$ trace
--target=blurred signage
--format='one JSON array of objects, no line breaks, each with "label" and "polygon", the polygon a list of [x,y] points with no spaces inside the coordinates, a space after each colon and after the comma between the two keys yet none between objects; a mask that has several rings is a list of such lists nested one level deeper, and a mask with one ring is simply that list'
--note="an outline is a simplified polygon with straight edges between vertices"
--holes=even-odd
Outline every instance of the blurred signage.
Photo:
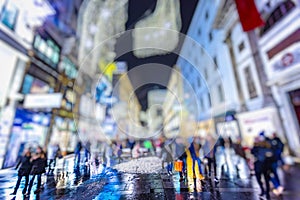
[{"label": "blurred signage", "polygon": [[78,70],[77,70],[76,66],[69,58],[65,57],[64,57],[62,61],[61,63],[60,61],[59,69],[61,72],[65,72],[65,73],[69,78],[73,79],[77,77]]},{"label": "blurred signage", "polygon": [[117,62],[116,64],[117,68],[115,72],[114,70],[114,74],[122,74],[127,72],[127,63],[125,62]]},{"label": "blurred signage", "polygon": [[291,52],[286,53],[280,58],[276,60],[274,64],[274,70],[282,70],[296,64],[296,63],[300,63],[300,48],[298,48]]},{"label": "blurred signage", "polygon": [[75,104],[76,99],[76,95],[75,92],[71,91],[73,90],[68,89],[65,94],[65,96],[68,102],[73,103],[71,104]]},{"label": "blurred signage", "polygon": [[49,38],[49,36],[44,33],[47,36],[43,37],[37,33],[34,38],[33,47],[38,57],[44,61],[53,68],[56,68],[59,62],[60,56],[60,52],[61,50],[57,43],[53,40]]},{"label": "blurred signage", "polygon": [[24,107],[25,108],[60,108],[62,100],[62,94],[60,93],[54,93],[52,94],[29,94],[25,96]]}]

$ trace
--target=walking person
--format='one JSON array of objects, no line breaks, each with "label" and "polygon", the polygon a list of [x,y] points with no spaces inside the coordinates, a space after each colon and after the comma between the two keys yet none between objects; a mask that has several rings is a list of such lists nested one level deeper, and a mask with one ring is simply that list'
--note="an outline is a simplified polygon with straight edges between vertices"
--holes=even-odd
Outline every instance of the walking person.
[{"label": "walking person", "polygon": [[277,171],[279,166],[283,166],[284,164],[283,160],[281,155],[283,151],[284,145],[283,143],[277,135],[276,133],[273,133],[273,138],[268,140],[270,144],[274,155],[273,159],[270,160],[271,166],[271,175],[270,173],[271,182],[272,182],[274,186],[273,193],[277,196],[281,195],[284,189],[281,184]]},{"label": "walking person", "polygon": [[234,163],[237,175],[237,177],[240,177],[240,173],[239,175],[240,170],[239,165],[242,163],[246,163],[246,154],[241,144],[241,138],[238,138],[236,142],[234,143],[232,143],[232,147],[236,155],[235,158],[236,158],[236,162]]},{"label": "walking person", "polygon": [[60,148],[58,144],[52,144],[50,145],[49,145],[47,153],[47,159],[49,160],[48,167],[48,175],[53,174],[54,169],[56,165],[56,159],[61,157],[61,153]]},{"label": "walking person", "polygon": [[221,136],[220,136],[217,141],[215,145],[214,144],[213,152],[213,156],[214,176],[215,176],[214,179],[215,185],[218,185],[222,175],[222,169],[224,169],[227,165],[226,160],[225,145],[225,141],[223,137]]},{"label": "walking person", "polygon": [[25,177],[25,185],[22,192],[24,194],[26,193],[28,184],[29,182],[29,176],[32,166],[31,161],[30,163],[31,155],[30,149],[25,149],[24,154],[23,156],[19,158],[19,161],[16,167],[17,170],[18,168],[18,179],[13,193],[10,194],[12,195],[16,195],[18,189],[20,185],[22,178]]},{"label": "walking person", "polygon": [[199,157],[199,153],[201,146],[201,142],[200,138],[196,137],[196,139],[195,137],[187,150],[186,148],[185,154],[182,156],[185,157],[185,161],[187,173],[187,177],[188,185],[190,192],[194,192],[195,187],[198,193],[199,192],[202,190],[201,184],[201,180],[203,180],[204,179],[201,167],[201,161]]},{"label": "walking person", "polygon": [[[175,139],[173,150],[173,154],[176,161],[180,161],[184,163],[184,157],[183,159],[182,156],[184,154],[186,146],[184,142],[183,138],[179,137]],[[184,180],[184,173],[185,169],[184,166],[185,166],[183,163],[183,166],[181,170],[182,171],[179,171],[180,178],[179,180],[180,182]]]},{"label": "walking person", "polygon": [[35,191],[33,192],[36,194],[40,192],[41,190],[41,178],[42,174],[46,172],[45,167],[46,169],[47,164],[47,160],[46,155],[42,149],[41,147],[37,147],[36,154],[32,156],[31,160],[32,166],[32,168],[30,173],[32,176],[29,185],[28,190],[26,196],[29,196],[36,176],[37,178],[37,186]]},{"label": "walking person", "polygon": [[90,159],[90,154],[91,156],[90,152],[91,148],[91,143],[88,141],[85,145],[84,149],[85,153],[85,160],[86,164]]},{"label": "walking person", "polygon": [[202,148],[203,150],[205,162],[205,167],[206,175],[209,177],[211,177],[213,167],[214,163],[214,150],[215,140],[212,135],[208,135],[207,134],[206,139]]},{"label": "walking person", "polygon": [[80,153],[81,154],[82,147],[82,143],[79,141],[76,146],[75,148],[74,155],[75,153],[74,163],[77,165],[81,164],[80,163],[81,157]]},{"label": "walking person", "polygon": [[[254,156],[255,159],[254,164],[255,175],[258,183],[261,190],[260,196],[264,196],[265,195],[267,199],[270,199],[270,187],[269,180],[270,182],[270,177],[269,173],[271,168],[270,163],[267,157],[271,157],[270,153],[272,154],[270,145],[266,140],[264,136],[261,135],[257,137],[256,136],[254,145],[251,151],[251,152]],[[263,176],[265,180],[265,187],[263,186],[262,177]]]},{"label": "walking person", "polygon": [[162,157],[162,167],[164,170],[165,164],[166,163],[167,163],[167,167],[166,165],[168,175],[172,175],[173,163],[173,161],[172,150],[169,144],[168,145],[166,141],[165,140],[162,144],[162,149],[161,153]]}]

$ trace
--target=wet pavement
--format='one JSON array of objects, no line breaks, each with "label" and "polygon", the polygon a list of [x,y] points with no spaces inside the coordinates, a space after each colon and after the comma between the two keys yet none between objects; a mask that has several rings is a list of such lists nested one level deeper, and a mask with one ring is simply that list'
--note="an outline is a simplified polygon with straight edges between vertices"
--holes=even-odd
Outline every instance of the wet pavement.
[{"label": "wet pavement", "polygon": [[[259,199],[259,189],[254,176],[243,178],[239,178],[232,176],[223,176],[219,183],[216,187],[212,178],[206,178],[202,183],[201,192],[190,192],[186,182],[179,182],[179,175],[176,173],[170,177],[164,170],[160,170],[154,173],[143,174],[137,173],[121,172],[111,168],[106,168],[101,165],[95,165],[95,163],[82,163],[78,166],[74,166],[73,156],[68,158],[59,160],[54,175],[44,176],[42,180],[44,187],[41,193],[37,195],[33,194],[34,188],[29,198],[24,198],[22,194],[23,181],[16,196],[10,195],[16,182],[17,174],[14,169],[0,170],[0,199],[59,199],[63,200],[72,199],[96,200],[117,199],[168,199],[172,200],[195,199],[248,199],[254,200]],[[281,179],[285,188],[283,196],[279,198],[272,195],[272,199],[277,199],[300,200],[299,184],[300,180],[300,167],[293,166],[288,174],[280,173]],[[146,162],[141,159],[140,162]],[[150,162],[149,158],[146,158]]]}]

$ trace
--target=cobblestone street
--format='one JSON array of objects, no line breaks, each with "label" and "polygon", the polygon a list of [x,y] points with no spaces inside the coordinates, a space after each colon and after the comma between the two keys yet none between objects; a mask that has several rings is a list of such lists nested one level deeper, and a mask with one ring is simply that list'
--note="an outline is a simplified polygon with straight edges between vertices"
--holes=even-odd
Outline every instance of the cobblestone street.
[{"label": "cobblestone street", "polygon": [[[154,173],[138,173],[120,172],[112,168],[104,168],[101,164],[97,167],[91,164],[87,166],[83,164],[74,167],[72,157],[70,157],[63,162],[59,162],[54,175],[43,176],[43,180],[44,186],[43,190],[39,195],[31,194],[29,198],[23,197],[20,188],[16,196],[9,195],[13,190],[16,179],[16,172],[11,169],[0,171],[0,199],[59,199],[63,200],[72,199],[83,199],[87,200],[91,199],[100,200],[109,199],[113,200],[118,199],[168,199],[170,200],[177,199],[245,199],[254,200],[259,199],[259,189],[254,176],[244,179],[230,178],[223,176],[219,183],[216,187],[213,179],[207,178],[202,181],[202,191],[190,193],[186,182],[179,182],[179,176],[176,172],[170,177],[164,170],[160,170]],[[289,175],[285,173],[283,177],[285,189],[282,197],[278,198],[272,195],[272,199],[282,199],[295,200],[300,199],[300,195],[296,183],[299,178],[299,167],[293,167]],[[152,158],[141,158],[134,162],[139,163],[146,165],[158,159],[154,157]],[[121,164],[123,167],[126,162]]]}]

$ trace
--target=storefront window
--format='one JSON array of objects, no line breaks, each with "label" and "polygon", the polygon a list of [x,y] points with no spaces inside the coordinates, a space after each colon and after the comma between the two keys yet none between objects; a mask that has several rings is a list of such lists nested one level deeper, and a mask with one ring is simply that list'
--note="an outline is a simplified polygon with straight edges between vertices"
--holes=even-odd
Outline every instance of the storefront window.
[{"label": "storefront window", "polygon": [[31,90],[30,88],[30,93],[40,94],[47,93],[49,92],[50,86],[46,83],[38,79],[34,79],[32,83]]},{"label": "storefront window", "polygon": [[247,87],[249,92],[250,99],[256,98],[258,96],[257,93],[255,85],[251,71],[250,67],[248,67],[250,66],[246,67],[244,71],[245,75],[245,79],[247,83]]},{"label": "storefront window", "polygon": [[6,25],[6,26],[12,30],[14,30],[16,22],[17,17],[19,12],[19,10],[14,4],[9,1],[3,6],[3,8],[1,14],[1,22]]},{"label": "storefront window", "polygon": [[74,63],[67,58],[65,57],[61,63],[60,67],[60,71],[65,73],[68,77],[72,79],[76,78],[77,74],[77,70],[78,71]]},{"label": "storefront window", "polygon": [[56,68],[59,61],[60,50],[53,40],[49,39],[45,39],[40,36],[41,35],[36,35],[34,41],[33,45],[34,49],[39,53],[37,55],[41,57],[41,59],[42,59],[51,66],[51,67]]},{"label": "storefront window", "polygon": [[272,28],[273,26],[285,16],[295,7],[295,3],[292,2],[294,1],[289,0],[284,2],[283,2],[276,8],[274,10],[270,15],[266,21],[265,25],[262,29],[261,31],[261,35],[262,35]]},{"label": "storefront window", "polygon": [[25,75],[24,81],[22,89],[22,93],[25,94],[29,94],[31,89],[32,84],[34,80],[34,78],[30,75],[26,74],[28,75]]},{"label": "storefront window", "polygon": [[295,112],[296,117],[298,121],[299,126],[300,124],[300,89],[290,92],[289,93],[289,94],[293,108]]}]

